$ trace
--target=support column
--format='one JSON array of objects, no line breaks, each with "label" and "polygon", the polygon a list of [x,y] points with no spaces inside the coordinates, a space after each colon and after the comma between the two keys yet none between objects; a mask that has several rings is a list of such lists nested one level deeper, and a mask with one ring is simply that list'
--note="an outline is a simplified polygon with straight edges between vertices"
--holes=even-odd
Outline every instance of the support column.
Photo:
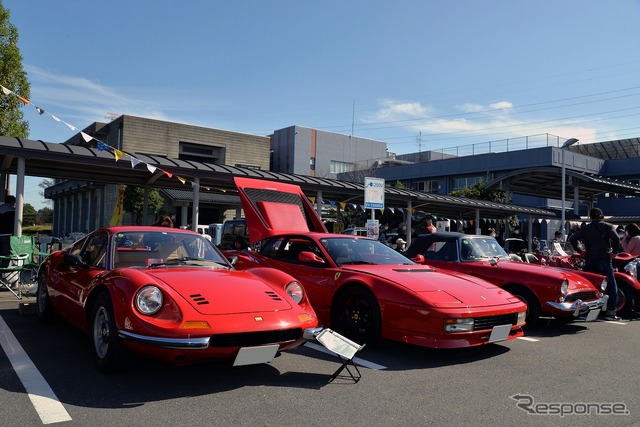
[{"label": "support column", "polygon": [[14,236],[22,236],[23,214],[24,192],[25,166],[25,161],[24,157],[19,157],[17,163],[16,190],[15,218],[14,223]]},{"label": "support column", "polygon": [[574,214],[579,215],[579,188],[578,186],[574,186]]},{"label": "support column", "polygon": [[477,209],[475,211],[475,233],[479,235],[480,233],[481,235],[480,220],[480,211],[481,210]]},{"label": "support column", "polygon": [[406,233],[407,245],[407,249],[410,245],[412,240],[412,232],[411,234],[412,226],[412,202],[408,200],[405,216],[405,222],[407,229]]},{"label": "support column", "polygon": [[199,222],[199,198],[200,181],[199,177],[195,177],[193,187],[193,195],[192,218],[192,229],[197,232],[197,226]]}]

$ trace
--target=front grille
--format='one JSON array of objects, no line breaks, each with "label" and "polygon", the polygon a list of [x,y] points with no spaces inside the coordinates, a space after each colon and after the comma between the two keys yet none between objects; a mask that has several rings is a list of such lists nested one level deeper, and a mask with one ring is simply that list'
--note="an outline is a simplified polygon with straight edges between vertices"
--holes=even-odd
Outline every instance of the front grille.
[{"label": "front grille", "polygon": [[302,337],[302,328],[296,328],[294,329],[267,331],[224,334],[212,335],[209,343],[211,347],[241,347],[263,345],[297,340]]},{"label": "front grille", "polygon": [[573,302],[579,299],[583,301],[589,301],[597,299],[597,296],[595,291],[585,291],[583,292],[579,292],[570,294],[565,297],[564,301],[567,302]]},{"label": "front grille", "polygon": [[510,324],[512,325],[517,323],[517,312],[512,314],[491,316],[475,318],[474,326],[474,330],[480,330],[491,329],[496,326]]}]

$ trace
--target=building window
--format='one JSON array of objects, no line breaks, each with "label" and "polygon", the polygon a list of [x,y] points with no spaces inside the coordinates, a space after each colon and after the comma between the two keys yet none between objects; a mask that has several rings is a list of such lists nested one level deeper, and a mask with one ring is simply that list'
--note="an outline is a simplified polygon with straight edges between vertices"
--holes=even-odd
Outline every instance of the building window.
[{"label": "building window", "polygon": [[430,180],[426,181],[422,181],[414,182],[412,186],[413,190],[422,192],[431,193],[438,193],[439,187],[438,180]]},{"label": "building window", "polygon": [[330,173],[334,173],[339,174],[337,173],[351,172],[355,170],[355,166],[353,163],[343,162],[331,160],[330,167]]},{"label": "building window", "polygon": [[311,157],[310,160],[310,170],[314,171],[315,169],[315,161],[316,161],[315,157]]},{"label": "building window", "polygon": [[474,185],[484,180],[482,176],[475,176],[477,177],[472,177],[454,178],[452,181],[452,191],[461,190]]},{"label": "building window", "polygon": [[179,151],[178,158],[182,160],[187,160],[215,164],[225,164],[225,147],[181,142],[179,144]]}]

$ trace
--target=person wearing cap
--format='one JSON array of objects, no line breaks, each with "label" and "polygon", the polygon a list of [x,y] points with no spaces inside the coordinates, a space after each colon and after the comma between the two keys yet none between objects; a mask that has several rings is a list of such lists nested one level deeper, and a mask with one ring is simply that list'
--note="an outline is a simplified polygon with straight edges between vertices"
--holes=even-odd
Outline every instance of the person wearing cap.
[{"label": "person wearing cap", "polygon": [[609,297],[607,306],[604,315],[607,320],[621,320],[616,314],[617,296],[617,286],[614,274],[613,266],[611,260],[620,250],[620,240],[614,228],[611,224],[604,222],[604,216],[602,210],[598,208],[593,208],[590,212],[590,217],[591,221],[570,236],[569,241],[574,248],[578,248],[578,241],[582,241],[586,250],[583,255],[585,262],[584,270],[606,276],[607,280],[607,287],[605,292]]},{"label": "person wearing cap", "polygon": [[396,241],[396,251],[401,252],[401,253],[406,251],[406,242],[404,239],[400,238],[399,237]]}]

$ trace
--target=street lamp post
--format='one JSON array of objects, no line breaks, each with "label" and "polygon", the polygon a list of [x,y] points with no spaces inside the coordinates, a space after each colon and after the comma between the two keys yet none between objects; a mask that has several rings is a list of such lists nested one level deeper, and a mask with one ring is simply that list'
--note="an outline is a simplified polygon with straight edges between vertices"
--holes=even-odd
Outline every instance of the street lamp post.
[{"label": "street lamp post", "polygon": [[571,138],[566,140],[561,147],[562,151],[562,158],[561,181],[561,222],[562,240],[565,241],[566,240],[565,219],[565,185],[566,187],[565,176],[566,173],[565,168],[565,149],[579,141],[575,138]]}]

